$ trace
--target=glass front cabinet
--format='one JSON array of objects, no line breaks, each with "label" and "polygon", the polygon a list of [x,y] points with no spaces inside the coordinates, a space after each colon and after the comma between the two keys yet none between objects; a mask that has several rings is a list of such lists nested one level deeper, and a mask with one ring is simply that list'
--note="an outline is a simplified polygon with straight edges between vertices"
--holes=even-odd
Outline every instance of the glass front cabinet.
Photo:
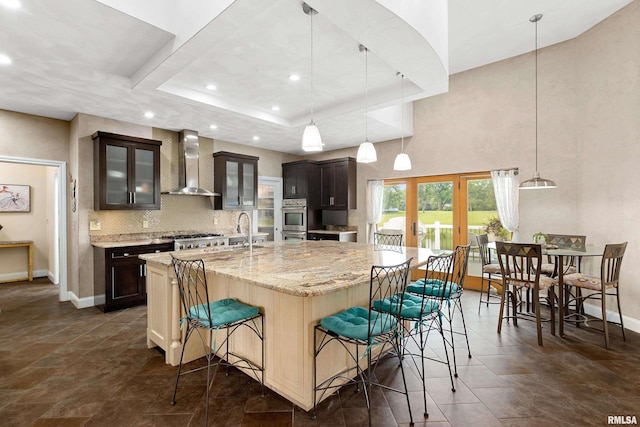
[{"label": "glass front cabinet", "polygon": [[218,152],[213,154],[214,160],[214,190],[222,196],[214,198],[214,205],[215,209],[231,210],[252,210],[257,208],[258,192],[258,157],[226,152]]},{"label": "glass front cabinet", "polygon": [[160,210],[160,151],[161,141],[127,136],[103,132],[96,132],[92,137],[94,141],[94,210]]}]

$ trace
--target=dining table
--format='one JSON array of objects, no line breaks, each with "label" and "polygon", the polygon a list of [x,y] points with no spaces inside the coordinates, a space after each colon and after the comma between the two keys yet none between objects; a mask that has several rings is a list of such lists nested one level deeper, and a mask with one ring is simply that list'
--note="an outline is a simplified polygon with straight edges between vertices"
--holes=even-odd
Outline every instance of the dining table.
[{"label": "dining table", "polygon": [[[564,279],[565,261],[574,257],[580,259],[584,257],[591,257],[602,256],[604,253],[604,246],[586,245],[580,248],[566,248],[542,245],[542,253],[547,256],[554,257],[557,266],[558,294],[559,335],[563,337],[564,331],[564,325],[565,313],[568,309],[565,305],[565,299],[568,295],[564,285]],[[491,242],[487,246],[494,251],[496,248],[495,242]],[[578,265],[583,264],[579,261]]]},{"label": "dining table", "polygon": [[[543,247],[543,254],[555,258],[557,267],[558,295],[559,335],[563,337],[564,331],[565,310],[569,310],[565,305],[564,300],[567,295],[567,291],[564,285],[564,261],[574,257],[580,259],[584,257],[589,257],[602,256],[604,253],[604,246],[587,245],[581,248],[557,248]],[[581,265],[580,261],[577,265]]]}]

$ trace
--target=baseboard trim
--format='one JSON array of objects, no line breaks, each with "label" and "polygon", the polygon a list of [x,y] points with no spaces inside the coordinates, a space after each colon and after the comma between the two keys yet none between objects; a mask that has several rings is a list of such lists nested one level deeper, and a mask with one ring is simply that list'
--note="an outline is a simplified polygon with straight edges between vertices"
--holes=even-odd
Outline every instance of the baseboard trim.
[{"label": "baseboard trim", "polygon": [[[640,319],[630,317],[623,314],[623,318],[625,329],[640,333]],[[584,310],[586,314],[597,318],[601,319],[601,307],[591,304],[584,304]],[[620,323],[620,318],[617,311],[618,310],[614,311],[607,309],[607,317],[608,321]]]},{"label": "baseboard trim", "polygon": [[68,292],[70,302],[78,309],[82,309],[85,308],[92,307],[103,304],[105,299],[105,295],[100,295],[88,297],[81,298],[77,297],[72,291]]},{"label": "baseboard trim", "polygon": [[[0,274],[0,282],[23,281],[28,278],[28,273],[26,270],[21,272],[16,272],[12,273]],[[33,277],[35,278],[40,277],[44,277],[48,276],[48,270],[33,270]]]}]

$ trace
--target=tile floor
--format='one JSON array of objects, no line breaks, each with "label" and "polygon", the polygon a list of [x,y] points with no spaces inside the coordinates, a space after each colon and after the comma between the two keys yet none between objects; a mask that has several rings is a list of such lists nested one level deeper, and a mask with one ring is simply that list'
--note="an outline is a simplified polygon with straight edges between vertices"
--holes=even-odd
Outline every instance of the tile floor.
[{"label": "tile floor", "polygon": [[[106,314],[92,308],[77,310],[70,304],[57,302],[57,289],[45,280],[0,284],[0,426],[202,426],[204,414],[204,377],[196,375],[182,378],[176,406],[169,405],[176,368],[166,365],[161,351],[146,348],[146,325],[145,306]],[[517,328],[506,323],[500,336],[496,333],[497,306],[484,307],[477,313],[477,293],[467,291],[464,301],[473,357],[468,359],[459,341],[457,391],[452,393],[444,365],[428,363],[429,419],[423,419],[420,381],[410,367],[408,377],[415,426],[606,426],[609,415],[633,415],[640,419],[640,336],[630,331],[624,343],[614,327],[611,350],[604,350],[602,334],[568,325],[566,338],[553,337],[544,329],[544,347],[537,346],[534,323],[522,321]],[[319,408],[317,420],[271,391],[262,398],[258,384],[238,372],[228,377],[217,375],[210,406],[210,426],[366,426],[367,413],[362,394],[347,390],[330,398]],[[376,426],[408,426],[408,416],[403,396],[376,390],[371,399]],[[433,340],[433,354],[443,356],[441,341]],[[394,366],[384,366],[382,372],[393,372]]]}]

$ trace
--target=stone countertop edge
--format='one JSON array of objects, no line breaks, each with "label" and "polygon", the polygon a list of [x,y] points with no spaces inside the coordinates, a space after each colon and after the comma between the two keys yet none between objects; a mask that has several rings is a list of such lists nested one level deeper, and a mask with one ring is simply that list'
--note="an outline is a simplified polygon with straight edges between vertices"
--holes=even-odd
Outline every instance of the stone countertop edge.
[{"label": "stone countertop edge", "polygon": [[[305,259],[304,267],[292,269],[281,263],[277,267],[275,261],[260,262],[260,255],[267,257],[277,249],[270,248],[269,243],[253,249],[253,254],[249,256],[247,248],[229,249],[206,249],[184,250],[176,252],[167,252],[139,255],[141,259],[167,267],[171,266],[171,253],[185,259],[204,259],[206,271],[212,274],[232,279],[241,280],[268,289],[300,297],[313,297],[347,289],[369,282],[370,278],[371,265],[367,263],[360,271],[336,271],[328,274],[324,256],[316,259],[324,265],[314,264]],[[410,269],[414,269],[426,264],[426,257],[422,262],[418,262],[415,256]],[[331,242],[328,244],[345,245],[365,245],[356,243],[342,242]],[[309,274],[308,280],[303,283],[300,277]],[[245,263],[252,264],[250,269],[242,268]],[[319,277],[314,277],[317,271],[321,272]],[[293,251],[295,244],[288,244]],[[352,252],[356,253],[356,246]]]}]

